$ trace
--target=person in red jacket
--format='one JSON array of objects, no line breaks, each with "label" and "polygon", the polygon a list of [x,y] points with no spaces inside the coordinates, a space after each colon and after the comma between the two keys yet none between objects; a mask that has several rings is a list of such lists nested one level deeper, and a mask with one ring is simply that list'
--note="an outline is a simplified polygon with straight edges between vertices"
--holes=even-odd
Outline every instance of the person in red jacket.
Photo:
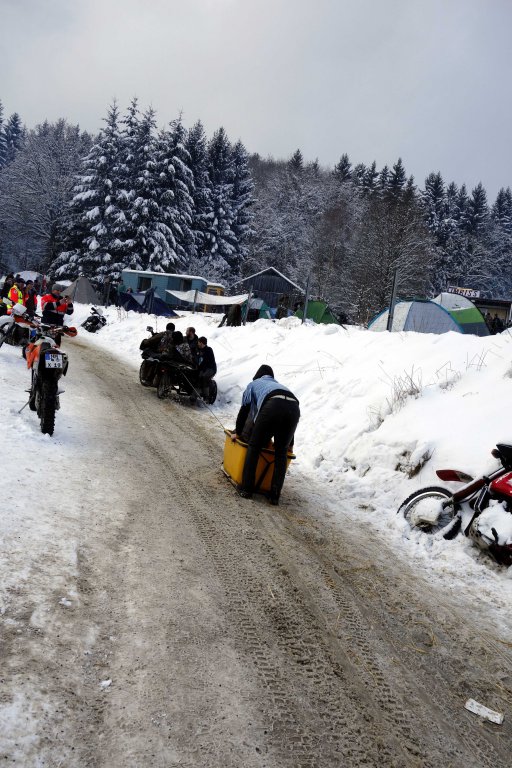
[{"label": "person in red jacket", "polygon": [[41,297],[42,322],[49,325],[60,326],[64,326],[64,317],[67,313],[69,315],[73,313],[73,302],[67,297],[63,297],[59,286],[56,283],[52,288],[52,292]]}]

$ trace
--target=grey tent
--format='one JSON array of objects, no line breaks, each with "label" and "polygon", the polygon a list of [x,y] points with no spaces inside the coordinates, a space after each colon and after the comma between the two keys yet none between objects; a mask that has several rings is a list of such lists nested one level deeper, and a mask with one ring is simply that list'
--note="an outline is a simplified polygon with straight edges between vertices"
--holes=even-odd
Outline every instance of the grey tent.
[{"label": "grey tent", "polygon": [[63,291],[63,295],[71,298],[75,302],[87,304],[100,304],[101,300],[87,277],[83,276],[80,276]]}]

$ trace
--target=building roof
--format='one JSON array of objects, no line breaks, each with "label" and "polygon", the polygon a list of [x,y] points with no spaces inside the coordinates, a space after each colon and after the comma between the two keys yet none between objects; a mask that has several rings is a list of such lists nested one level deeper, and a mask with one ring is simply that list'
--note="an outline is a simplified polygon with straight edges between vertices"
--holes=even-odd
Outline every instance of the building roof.
[{"label": "building roof", "polygon": [[273,272],[287,282],[292,286],[302,293],[304,293],[304,289],[292,281],[280,272],[274,267],[268,267],[260,271],[244,278],[234,283],[234,285],[246,282],[258,276],[269,272]]},{"label": "building roof", "polygon": [[143,270],[123,269],[122,272],[127,272],[135,274],[146,275],[152,275],[164,277],[176,277],[184,279],[193,279],[200,280],[206,283],[208,282],[205,277],[182,274],[150,271],[148,270]]}]

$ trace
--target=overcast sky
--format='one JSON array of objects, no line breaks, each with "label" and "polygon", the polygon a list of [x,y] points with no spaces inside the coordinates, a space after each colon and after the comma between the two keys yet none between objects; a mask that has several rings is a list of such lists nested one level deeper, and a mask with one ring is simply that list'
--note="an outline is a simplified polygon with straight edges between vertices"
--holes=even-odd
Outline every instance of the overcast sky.
[{"label": "overcast sky", "polygon": [[512,0],[0,0],[0,98],[7,116],[16,111],[30,128],[46,118],[52,121],[62,116],[90,131],[97,131],[112,99],[116,97],[123,111],[135,94],[144,108],[153,105],[160,125],[182,113],[186,127],[201,118],[209,135],[222,124],[232,140],[241,139],[249,151],[286,159],[299,147],[305,158],[331,167],[345,151],[352,161],[392,165],[399,156],[421,187],[428,172],[440,170],[446,181],[465,182],[470,190],[481,180],[492,201],[500,187],[512,185],[512,67]]}]

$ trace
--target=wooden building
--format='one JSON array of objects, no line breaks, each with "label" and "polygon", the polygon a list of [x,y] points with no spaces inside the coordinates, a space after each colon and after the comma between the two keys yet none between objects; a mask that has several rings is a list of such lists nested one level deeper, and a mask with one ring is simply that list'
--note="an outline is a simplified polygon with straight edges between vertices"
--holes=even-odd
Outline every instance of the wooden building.
[{"label": "wooden building", "polygon": [[251,290],[254,296],[263,300],[272,309],[277,309],[283,301],[286,308],[292,311],[297,303],[302,303],[304,298],[304,289],[290,280],[283,274],[273,267],[268,267],[260,272],[250,275],[235,283],[233,287],[239,292],[241,291],[248,292]]}]

